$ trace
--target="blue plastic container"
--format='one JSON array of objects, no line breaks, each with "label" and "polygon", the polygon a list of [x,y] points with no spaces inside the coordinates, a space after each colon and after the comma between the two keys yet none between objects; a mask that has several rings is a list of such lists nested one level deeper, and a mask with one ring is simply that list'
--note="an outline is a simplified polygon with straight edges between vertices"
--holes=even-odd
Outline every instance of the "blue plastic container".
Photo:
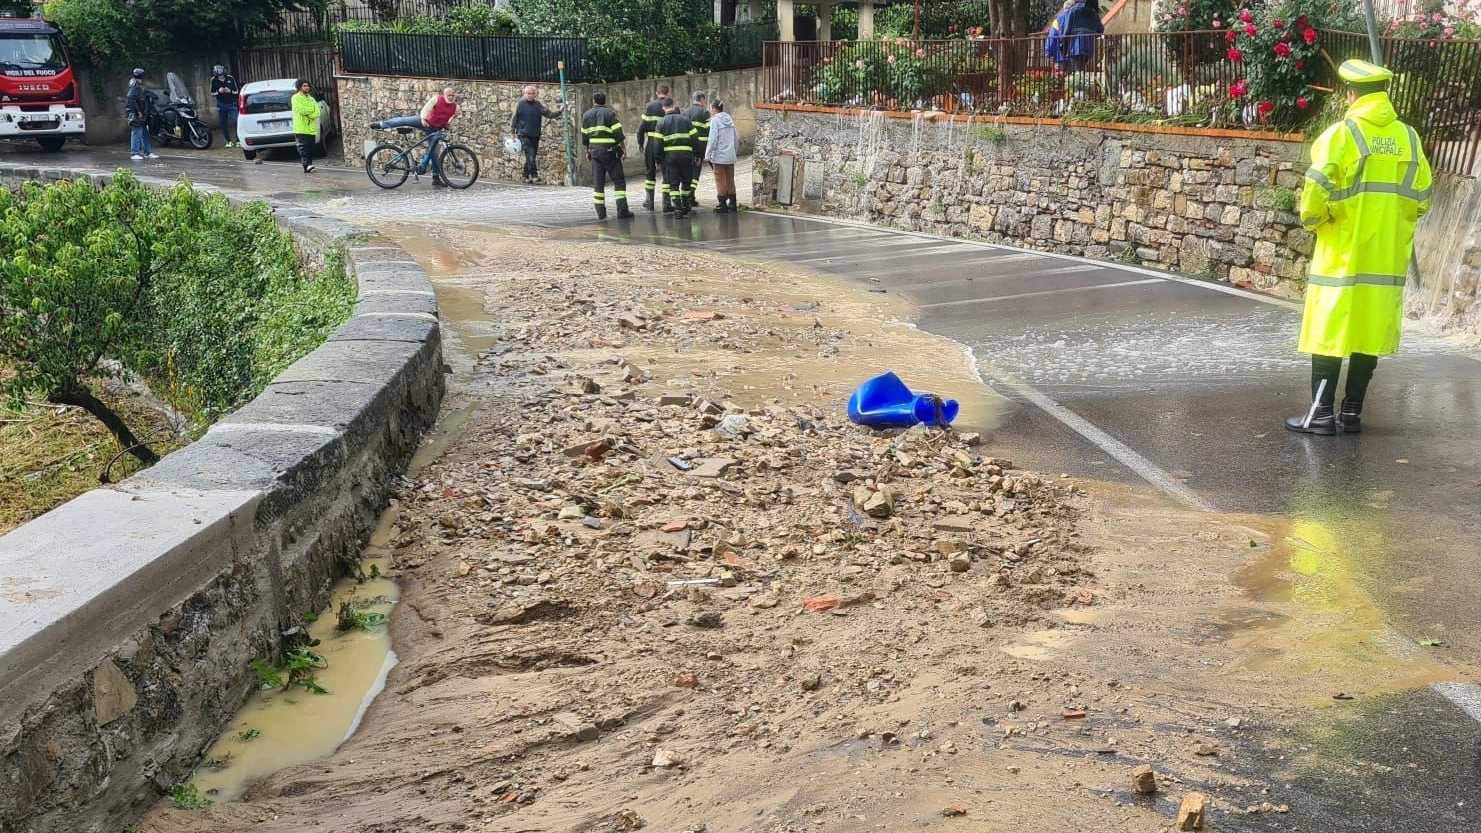
[{"label": "blue plastic container", "polygon": [[891,371],[862,383],[852,394],[848,403],[848,415],[851,421],[874,428],[903,428],[922,423],[944,428],[955,419],[959,411],[959,404],[956,400],[942,399],[932,394],[915,394]]}]

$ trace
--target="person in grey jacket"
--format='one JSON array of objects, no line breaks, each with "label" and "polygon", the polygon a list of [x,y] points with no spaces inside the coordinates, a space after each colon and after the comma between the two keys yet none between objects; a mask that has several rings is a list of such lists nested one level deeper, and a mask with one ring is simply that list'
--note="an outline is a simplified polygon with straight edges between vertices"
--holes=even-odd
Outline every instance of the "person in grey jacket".
[{"label": "person in grey jacket", "polygon": [[734,213],[738,210],[735,180],[735,165],[737,161],[738,139],[733,117],[724,111],[724,102],[717,98],[711,104],[712,115],[709,124],[709,138],[705,150],[705,161],[711,165],[715,177],[717,200],[715,213]]}]

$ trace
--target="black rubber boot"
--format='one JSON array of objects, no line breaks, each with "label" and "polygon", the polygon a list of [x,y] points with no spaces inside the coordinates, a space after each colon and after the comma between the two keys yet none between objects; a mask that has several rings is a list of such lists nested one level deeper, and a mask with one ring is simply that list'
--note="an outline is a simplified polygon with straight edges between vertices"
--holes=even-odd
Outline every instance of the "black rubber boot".
[{"label": "black rubber boot", "polygon": [[1344,399],[1337,417],[1338,426],[1346,433],[1361,433],[1361,421],[1360,416],[1363,402]]},{"label": "black rubber boot", "polygon": [[597,218],[604,220],[607,216],[607,211],[604,203],[596,203],[595,208]]},{"label": "black rubber boot", "polygon": [[629,209],[628,201],[624,198],[617,200],[617,219],[631,219],[635,216]]},{"label": "black rubber boot", "polygon": [[1286,422],[1286,429],[1295,432],[1326,436],[1336,435],[1336,419],[1331,406],[1319,406],[1314,413],[1309,421],[1306,414],[1289,418]]},{"label": "black rubber boot", "polygon": [[670,214],[674,213],[673,196],[669,193],[665,192],[662,196],[662,204],[661,209],[662,213]]},{"label": "black rubber boot", "polygon": [[655,205],[654,200],[654,190],[645,190],[645,197],[643,205],[643,208],[650,211],[654,210]]},{"label": "black rubber boot", "polygon": [[676,199],[676,209],[675,218],[687,218],[690,212],[692,196],[681,193]]}]

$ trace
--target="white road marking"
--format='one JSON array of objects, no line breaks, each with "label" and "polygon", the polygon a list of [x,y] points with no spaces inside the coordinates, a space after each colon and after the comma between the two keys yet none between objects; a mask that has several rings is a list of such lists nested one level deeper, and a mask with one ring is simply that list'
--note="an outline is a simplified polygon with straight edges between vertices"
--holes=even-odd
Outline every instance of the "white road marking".
[{"label": "white road marking", "polygon": [[1431,689],[1457,706],[1477,722],[1481,722],[1481,685],[1467,682],[1446,682],[1432,684]]},{"label": "white road marking", "polygon": [[1082,287],[1075,287],[979,298],[966,299],[921,305],[921,309],[931,309],[945,307],[984,304],[1010,300],[1086,292],[1114,288],[1162,283],[1164,278],[1155,278],[1099,284]]},{"label": "white road marking", "polygon": [[1216,511],[1213,505],[1146,458],[1093,424],[1027,383],[1022,382],[985,361],[977,360],[974,352],[973,365],[985,369],[988,375],[1078,434],[1159,490],[1190,508],[1208,512]]}]

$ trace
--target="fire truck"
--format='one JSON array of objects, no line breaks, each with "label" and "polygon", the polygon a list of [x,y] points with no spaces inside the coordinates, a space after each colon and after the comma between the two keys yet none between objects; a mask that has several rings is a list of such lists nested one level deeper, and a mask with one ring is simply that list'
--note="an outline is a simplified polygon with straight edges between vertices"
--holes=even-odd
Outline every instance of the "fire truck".
[{"label": "fire truck", "polygon": [[80,85],[72,64],[63,35],[56,26],[41,19],[0,16],[0,138],[13,140],[35,139],[45,150],[60,151],[68,137],[81,138],[85,131],[85,118],[81,103]]}]

